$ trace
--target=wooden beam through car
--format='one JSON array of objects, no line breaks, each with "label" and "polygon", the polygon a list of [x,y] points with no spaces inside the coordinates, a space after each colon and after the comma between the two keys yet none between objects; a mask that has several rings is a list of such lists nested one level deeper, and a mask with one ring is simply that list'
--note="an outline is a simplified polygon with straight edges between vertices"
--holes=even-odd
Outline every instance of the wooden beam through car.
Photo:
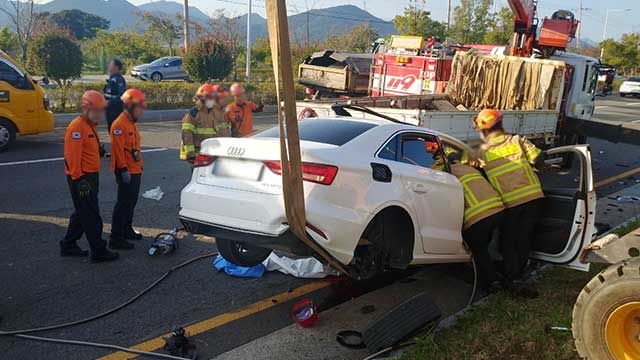
[{"label": "wooden beam through car", "polygon": [[326,260],[330,266],[343,273],[347,273],[345,267],[334,259],[329,253],[307,236],[306,229],[306,218],[301,161],[300,145],[296,112],[296,102],[289,35],[285,0],[266,0],[266,8],[269,37],[272,55],[272,62],[279,108],[278,115],[278,124],[280,132],[280,149],[282,170],[283,192],[286,215],[290,228],[297,237]]}]

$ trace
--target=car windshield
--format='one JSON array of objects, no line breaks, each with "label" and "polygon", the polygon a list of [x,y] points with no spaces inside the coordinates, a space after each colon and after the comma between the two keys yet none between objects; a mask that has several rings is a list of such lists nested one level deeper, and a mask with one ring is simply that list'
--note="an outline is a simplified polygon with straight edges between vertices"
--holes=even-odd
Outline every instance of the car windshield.
[{"label": "car windshield", "polygon": [[[301,141],[308,141],[342,146],[353,139],[376,126],[377,125],[364,122],[345,120],[330,120],[308,119],[299,122],[299,136]],[[260,137],[279,138],[279,131],[278,126],[253,135],[253,137]]]},{"label": "car windshield", "polygon": [[161,59],[157,59],[150,63],[151,66],[161,66],[165,64],[169,59],[167,58],[159,58]]}]

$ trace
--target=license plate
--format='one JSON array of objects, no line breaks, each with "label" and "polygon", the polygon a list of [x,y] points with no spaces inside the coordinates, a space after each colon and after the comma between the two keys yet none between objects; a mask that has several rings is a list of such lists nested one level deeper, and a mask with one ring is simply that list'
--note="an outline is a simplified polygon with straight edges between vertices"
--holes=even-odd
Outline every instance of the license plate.
[{"label": "license plate", "polygon": [[262,162],[251,160],[246,160],[226,158],[219,158],[214,164],[213,171],[213,175],[218,177],[233,178],[246,180],[257,181],[260,179],[264,166]]}]

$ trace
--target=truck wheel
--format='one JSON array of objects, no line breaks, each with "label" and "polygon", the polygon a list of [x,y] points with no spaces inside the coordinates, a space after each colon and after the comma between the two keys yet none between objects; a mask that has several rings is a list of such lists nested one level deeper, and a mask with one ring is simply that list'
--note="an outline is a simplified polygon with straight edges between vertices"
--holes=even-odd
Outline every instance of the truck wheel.
[{"label": "truck wheel", "polygon": [[246,267],[252,267],[261,263],[271,254],[272,250],[270,249],[244,244],[236,241],[224,239],[216,238],[217,249],[222,257],[226,260],[236,265]]},{"label": "truck wheel", "polygon": [[0,152],[4,151],[10,147],[15,140],[16,136],[16,130],[13,124],[9,121],[5,119],[0,119]]},{"label": "truck wheel", "polygon": [[612,265],[602,271],[585,286],[579,295],[573,310],[573,322],[572,329],[578,354],[584,359],[594,360],[617,359],[640,359],[640,291],[638,291],[640,282],[640,258]]}]

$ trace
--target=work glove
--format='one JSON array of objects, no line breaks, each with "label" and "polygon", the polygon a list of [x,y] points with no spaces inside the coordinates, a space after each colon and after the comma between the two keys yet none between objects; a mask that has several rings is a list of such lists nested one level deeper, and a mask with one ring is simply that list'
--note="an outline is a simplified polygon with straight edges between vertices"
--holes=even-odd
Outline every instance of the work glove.
[{"label": "work glove", "polygon": [[122,169],[120,174],[120,178],[123,184],[130,184],[131,180],[131,175],[128,170],[128,169],[124,168],[126,169]]},{"label": "work glove", "polygon": [[99,154],[101,158],[108,158],[110,157],[110,153],[106,151],[104,144],[100,144],[99,150]]},{"label": "work glove", "polygon": [[262,112],[264,109],[264,104],[262,103],[258,103],[258,106],[256,112]]},{"label": "work glove", "polygon": [[92,189],[91,184],[88,180],[82,177],[77,180],[76,179],[76,184],[77,188],[80,198],[85,199],[89,197]]},{"label": "work glove", "polygon": [[196,155],[192,153],[191,153],[187,155],[187,159],[186,160],[189,164],[193,164],[195,163]]}]

